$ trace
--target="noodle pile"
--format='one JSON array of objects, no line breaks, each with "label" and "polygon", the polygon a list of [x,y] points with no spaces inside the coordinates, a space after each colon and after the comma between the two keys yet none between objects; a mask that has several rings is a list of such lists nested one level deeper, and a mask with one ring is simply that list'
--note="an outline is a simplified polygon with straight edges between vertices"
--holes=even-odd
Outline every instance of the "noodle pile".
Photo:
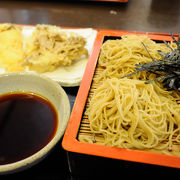
[{"label": "noodle pile", "polygon": [[[168,52],[169,50],[166,45],[161,43],[157,43],[151,40],[146,36],[126,35],[121,37],[123,38],[119,40],[107,40],[102,46],[100,54],[99,62],[99,66],[103,68],[104,70],[99,76],[97,81],[101,81],[105,79],[114,77],[119,78],[120,78],[126,75],[135,71],[135,64],[141,63],[142,64],[153,61],[152,60],[148,53],[145,49],[142,43],[143,42],[147,48],[153,59],[160,60],[162,57],[158,54],[157,50],[160,50],[164,52]],[[142,72],[129,78],[147,80],[147,78],[152,79],[155,77],[152,73],[149,78],[149,76],[147,72]],[[177,47],[176,46],[173,42],[169,45],[173,48]]]},{"label": "noodle pile", "polygon": [[[167,47],[163,44],[159,44],[151,40],[146,36],[127,35],[129,36],[123,36],[121,40],[108,40],[102,46],[98,63],[98,68],[102,70],[94,78],[92,86],[96,87],[92,96],[89,96],[89,105],[85,112],[90,123],[90,129],[94,136],[79,135],[79,141],[94,143],[124,148],[160,151],[162,153],[167,153],[169,151],[180,152],[179,142],[180,144],[180,107],[179,103],[180,99],[180,95],[176,92],[171,91],[167,91],[158,83],[144,84],[145,80],[149,79],[153,79],[155,75],[151,75],[147,72],[141,72],[131,77],[120,79],[124,76],[135,71],[135,64],[151,62],[152,60],[143,46],[142,42],[145,44],[152,57],[157,60],[162,59],[156,50],[168,51]],[[175,48],[174,44],[170,43],[171,47]]]},{"label": "noodle pile", "polygon": [[[177,127],[180,127],[180,106],[176,104],[177,99],[171,96],[170,92],[166,91],[162,89],[157,85],[150,84],[146,85],[144,81],[127,79],[122,79],[118,80],[114,78],[104,82],[100,87],[96,89],[94,95],[91,100],[91,104],[89,108],[89,112],[90,126],[91,130],[95,133],[102,133],[104,140],[100,144],[110,145],[125,148],[136,148],[141,149],[148,148],[163,149],[167,147],[167,145],[170,150],[173,141],[180,142],[180,136],[175,139],[172,138],[173,134],[177,131]],[[159,143],[164,142],[163,145]]]}]

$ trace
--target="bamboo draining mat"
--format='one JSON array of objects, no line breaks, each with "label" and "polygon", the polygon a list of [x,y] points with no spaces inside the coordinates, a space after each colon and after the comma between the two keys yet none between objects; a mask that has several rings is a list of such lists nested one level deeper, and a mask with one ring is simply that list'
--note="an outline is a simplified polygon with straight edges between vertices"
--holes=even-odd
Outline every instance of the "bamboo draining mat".
[{"label": "bamboo draining mat", "polygon": [[95,80],[94,80],[101,72],[102,74],[103,68],[98,65],[97,65],[94,75],[90,90],[89,91],[88,97],[86,103],[84,112],[82,117],[80,126],[78,135],[78,139],[80,142],[82,138],[83,140],[85,136],[87,140],[88,139],[93,141],[93,142],[98,139],[102,139],[102,138],[101,134],[97,135],[96,136],[95,138],[94,134],[91,132],[90,127],[90,122],[89,122],[87,110],[89,106],[90,102],[91,99],[94,93],[94,91],[98,86],[98,82],[97,84]]},{"label": "bamboo draining mat", "polygon": [[[98,86],[99,84],[94,80],[101,72],[102,74],[103,68],[101,67],[97,64],[97,66],[94,75],[90,90],[89,91],[88,97],[86,103],[85,108],[81,121],[77,138],[80,142],[87,142],[94,143],[103,142],[103,138],[101,134],[95,134],[91,132],[90,127],[90,123],[88,117],[87,108],[88,110],[90,100],[93,95],[94,91]],[[173,141],[172,150],[173,151],[169,151],[168,149],[163,151],[163,152],[159,150],[154,150],[152,149],[146,151],[148,151],[160,153],[167,154],[175,155],[180,156],[180,143],[174,142]],[[177,136],[177,134],[174,135]]]}]

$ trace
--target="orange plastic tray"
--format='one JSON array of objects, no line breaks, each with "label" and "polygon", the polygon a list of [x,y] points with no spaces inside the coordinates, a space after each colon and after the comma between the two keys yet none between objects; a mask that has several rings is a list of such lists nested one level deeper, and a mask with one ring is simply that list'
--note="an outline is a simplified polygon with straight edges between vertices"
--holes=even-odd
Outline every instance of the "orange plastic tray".
[{"label": "orange plastic tray", "polygon": [[[105,36],[115,36],[119,37],[125,34],[137,34],[141,35],[145,34],[153,40],[164,40],[168,41],[172,40],[171,36],[167,33],[152,33],[138,32],[122,31],[100,30],[97,35],[94,45],[93,50],[88,62],[77,96],[66,130],[63,138],[62,145],[64,149],[68,151],[73,152],[91,155],[104,157],[122,160],[129,161],[151,164],[177,168],[180,168],[180,157],[175,156],[149,152],[138,150],[125,149],[121,148],[114,147],[95,144],[80,142],[77,140],[77,136],[83,113],[88,95],[89,90],[91,86],[91,82],[93,78],[94,73],[100,50]],[[178,33],[173,36],[178,37]]]}]

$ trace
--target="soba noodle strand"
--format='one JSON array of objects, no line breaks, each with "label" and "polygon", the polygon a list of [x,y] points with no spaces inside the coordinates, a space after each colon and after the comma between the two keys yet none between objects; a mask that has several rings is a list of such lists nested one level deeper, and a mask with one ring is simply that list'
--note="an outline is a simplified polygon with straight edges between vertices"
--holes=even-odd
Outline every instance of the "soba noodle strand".
[{"label": "soba noodle strand", "polygon": [[180,131],[177,128],[179,124],[180,118],[174,118],[174,109],[178,112],[180,112],[180,106],[177,106],[176,99],[173,99],[169,91],[156,91],[160,88],[155,83],[154,85],[150,84],[148,85],[144,84],[144,81],[127,79],[120,79],[112,78],[104,82],[100,87],[96,89],[93,97],[92,97],[88,111],[91,131],[96,134],[103,134],[104,141],[99,143],[102,144],[109,145],[124,148],[130,148],[147,149],[145,148],[163,149],[170,145],[172,142],[177,140],[172,138],[175,131]]},{"label": "soba noodle strand", "polygon": [[[112,40],[107,40],[102,46],[99,59],[98,61],[100,68],[101,66],[104,70],[103,72],[99,74],[98,78],[94,78],[97,80],[95,81],[101,81],[108,78],[114,78],[112,77],[120,78],[126,75],[135,71],[135,64],[151,62],[152,60],[148,53],[145,49],[142,43],[144,43],[153,59],[159,60],[163,58],[159,55],[157,50],[161,50],[165,52],[167,52],[170,50],[166,45],[161,43],[157,43],[151,40],[146,36],[126,35],[121,37],[123,38],[122,39]],[[130,77],[130,78],[143,80],[156,78],[155,77],[155,75],[151,74],[150,77],[148,72],[142,72],[135,75]],[[170,47],[174,48],[176,47],[175,43],[170,43]]]},{"label": "soba noodle strand", "polygon": [[[172,143],[180,143],[180,104],[180,97],[179,93],[166,91],[160,84],[156,83],[148,84],[144,84],[145,80],[155,79],[156,75],[146,72],[142,72],[129,77],[131,79],[120,79],[124,76],[135,71],[135,64],[151,62],[152,60],[142,44],[142,41],[144,43],[152,57],[157,60],[161,60],[162,57],[159,55],[157,50],[161,50],[165,52],[169,51],[166,45],[152,41],[146,36],[127,35],[122,37],[122,39],[112,40],[107,40],[102,46],[98,63],[98,69],[100,70],[94,78],[93,82],[97,88],[90,100],[89,106],[86,110],[90,124],[91,131],[94,135],[93,138],[86,136],[79,136],[79,140],[88,142],[125,148],[146,149],[144,150],[153,151],[169,154],[168,150],[172,151],[176,155],[180,155],[180,149],[173,151],[173,148],[177,148]],[[169,43],[173,49],[177,46],[173,43]]]}]

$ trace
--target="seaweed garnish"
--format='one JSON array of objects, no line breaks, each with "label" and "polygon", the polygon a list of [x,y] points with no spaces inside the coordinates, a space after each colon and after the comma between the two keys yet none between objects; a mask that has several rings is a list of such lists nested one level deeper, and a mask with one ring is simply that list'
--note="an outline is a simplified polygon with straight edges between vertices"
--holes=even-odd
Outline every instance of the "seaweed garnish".
[{"label": "seaweed garnish", "polygon": [[180,91],[180,35],[177,42],[172,33],[170,33],[174,43],[176,43],[177,47],[177,49],[172,49],[166,41],[163,41],[170,50],[171,51],[166,53],[160,50],[158,50],[159,55],[162,57],[162,60],[157,60],[152,57],[149,52],[147,48],[144,43],[142,43],[148,54],[152,60],[153,61],[148,63],[142,64],[135,64],[136,71],[122,77],[122,78],[127,77],[129,77],[142,71],[147,71],[150,73],[156,74],[157,76],[157,78],[150,80],[146,81],[145,83],[147,84],[158,81],[158,82],[162,82],[163,86],[164,87],[168,90],[176,90]]}]

